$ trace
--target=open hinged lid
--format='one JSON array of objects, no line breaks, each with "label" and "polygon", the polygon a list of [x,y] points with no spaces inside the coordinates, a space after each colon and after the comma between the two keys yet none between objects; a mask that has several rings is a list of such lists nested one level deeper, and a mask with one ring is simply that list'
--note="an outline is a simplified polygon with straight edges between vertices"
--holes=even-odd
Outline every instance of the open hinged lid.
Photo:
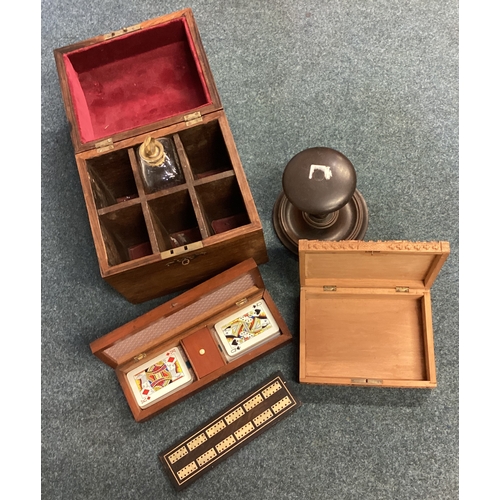
[{"label": "open hinged lid", "polygon": [[203,115],[221,109],[221,103],[191,9],[186,9],[75,44],[54,50],[66,113],[71,127],[71,136],[76,153],[104,146],[180,122],[192,123]]},{"label": "open hinged lid", "polygon": [[301,288],[300,313],[300,342],[299,381],[306,383],[398,387],[431,388],[437,385],[434,352],[430,288],[449,253],[449,242],[419,242],[397,241],[374,242],[354,241],[329,242],[299,240],[299,257]]},{"label": "open hinged lid", "polygon": [[390,288],[401,287],[413,289],[430,289],[441,268],[450,252],[449,243],[444,241],[426,242],[394,241],[321,241],[299,240],[300,287],[315,287]]},{"label": "open hinged lid", "polygon": [[234,305],[235,301],[242,300],[254,293],[266,290],[256,263],[253,259],[248,259],[239,264],[163,304],[96,340],[90,344],[92,352],[104,362],[114,368],[130,362],[142,359],[147,353],[163,343],[175,340],[181,334],[189,329],[201,324],[217,312],[221,312]]}]

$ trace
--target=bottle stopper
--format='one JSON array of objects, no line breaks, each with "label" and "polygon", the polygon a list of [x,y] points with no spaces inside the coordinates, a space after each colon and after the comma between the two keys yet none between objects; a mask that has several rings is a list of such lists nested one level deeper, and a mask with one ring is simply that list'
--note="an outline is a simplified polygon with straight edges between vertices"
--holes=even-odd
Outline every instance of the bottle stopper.
[{"label": "bottle stopper", "polygon": [[161,142],[150,136],[140,145],[139,150],[139,154],[141,158],[151,166],[157,166],[161,165],[164,161],[164,148]]}]

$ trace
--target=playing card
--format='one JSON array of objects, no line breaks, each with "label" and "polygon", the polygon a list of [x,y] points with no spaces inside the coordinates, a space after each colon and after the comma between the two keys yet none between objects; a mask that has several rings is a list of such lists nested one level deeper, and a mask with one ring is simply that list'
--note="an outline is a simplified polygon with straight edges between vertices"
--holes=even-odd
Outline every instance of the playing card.
[{"label": "playing card", "polygon": [[154,402],[183,387],[192,381],[192,375],[188,368],[182,352],[179,347],[175,347],[165,351],[158,356],[135,368],[127,373],[127,378],[137,402],[141,408],[145,408]]},{"label": "playing card", "polygon": [[215,324],[214,328],[225,351],[228,357],[232,357],[237,356],[260,343],[267,340],[280,333],[279,328],[275,320],[271,314],[265,302],[262,299],[244,308]]}]

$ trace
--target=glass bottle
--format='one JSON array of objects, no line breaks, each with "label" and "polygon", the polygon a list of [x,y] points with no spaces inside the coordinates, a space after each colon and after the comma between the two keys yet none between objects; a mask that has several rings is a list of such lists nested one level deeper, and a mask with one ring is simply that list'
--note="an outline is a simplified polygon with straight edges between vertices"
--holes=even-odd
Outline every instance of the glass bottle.
[{"label": "glass bottle", "polygon": [[142,178],[143,178],[147,192],[149,193],[164,189],[185,182],[173,140],[169,137],[157,139],[150,136],[139,146],[139,155]]}]

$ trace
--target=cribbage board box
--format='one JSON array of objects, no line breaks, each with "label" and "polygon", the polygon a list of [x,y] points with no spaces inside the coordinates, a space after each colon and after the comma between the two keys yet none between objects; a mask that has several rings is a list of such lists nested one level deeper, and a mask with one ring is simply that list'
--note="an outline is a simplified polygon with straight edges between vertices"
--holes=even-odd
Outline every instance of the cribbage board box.
[{"label": "cribbage board box", "polygon": [[[248,258],[252,258],[259,264],[266,262],[268,258],[261,224],[224,110],[221,103],[192,11],[186,9],[104,35],[54,50],[62,94],[100,269],[101,276],[130,302],[139,303],[197,284]],[[151,192],[141,177],[138,147],[150,136],[156,139],[169,138],[173,140],[184,180],[182,184]]]},{"label": "cribbage board box", "polygon": [[332,242],[299,240],[300,296],[300,316],[299,381],[303,383],[340,385],[416,388],[432,388],[437,386],[434,348],[430,289],[450,252],[449,243],[444,241],[428,242],[390,241],[380,242],[348,241]]},{"label": "cribbage board box", "polygon": [[222,461],[237,451],[302,405],[300,401],[291,391],[282,374],[278,372],[267,380],[263,385],[254,388],[244,396],[220,413],[172,446],[159,454],[159,458],[167,475],[176,489],[180,491],[191,484]]},{"label": "cribbage board box", "polygon": [[[256,262],[252,259],[248,259],[200,284],[132,321],[94,341],[90,345],[93,354],[114,369],[134,418],[138,422],[145,421],[204,388],[291,341],[292,336],[264,284]],[[267,311],[279,328],[278,333],[233,357],[226,356],[214,326],[223,319],[231,317],[235,312],[265,301]],[[154,367],[147,375],[154,383],[167,381],[166,391],[179,381],[179,387],[151,403],[139,399],[135,383],[142,389],[139,373],[142,367],[149,364]],[[154,362],[165,353],[165,362]],[[183,359],[174,360],[179,357],[178,352],[182,353]]]}]

